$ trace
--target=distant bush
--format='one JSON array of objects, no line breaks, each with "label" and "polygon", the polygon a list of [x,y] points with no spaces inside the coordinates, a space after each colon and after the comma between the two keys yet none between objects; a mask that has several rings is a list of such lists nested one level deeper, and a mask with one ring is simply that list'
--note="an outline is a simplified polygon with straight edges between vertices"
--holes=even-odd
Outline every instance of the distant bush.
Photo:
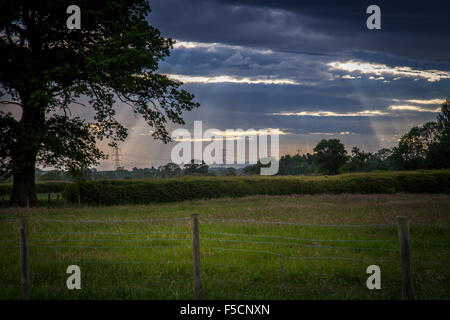
[{"label": "distant bush", "polygon": [[[71,184],[68,182],[37,182],[36,185],[37,193],[61,193],[64,189],[66,185]],[[10,195],[12,192],[12,184],[0,184],[0,195]]]},{"label": "distant bush", "polygon": [[382,172],[346,174],[336,176],[306,177],[297,176],[267,177],[258,176],[248,177],[191,177],[151,180],[134,180],[130,181],[118,180],[84,181],[85,182],[65,184],[64,197],[71,202],[77,202],[80,195],[81,203],[103,205],[128,204],[142,204],[158,202],[165,202],[224,197],[238,197],[250,195],[274,195],[335,193],[397,193],[401,192],[418,193],[450,193],[450,170],[437,170],[439,171]]}]

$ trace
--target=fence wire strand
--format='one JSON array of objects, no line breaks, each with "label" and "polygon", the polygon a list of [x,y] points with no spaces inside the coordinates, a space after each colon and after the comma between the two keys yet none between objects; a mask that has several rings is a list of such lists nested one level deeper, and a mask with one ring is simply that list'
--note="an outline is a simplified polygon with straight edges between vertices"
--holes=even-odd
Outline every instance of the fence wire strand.
[{"label": "fence wire strand", "polygon": [[115,223],[138,223],[161,222],[183,221],[191,219],[189,218],[191,217],[181,217],[179,218],[163,218],[147,219],[125,220],[69,220],[65,220],[45,219],[33,218],[29,218],[30,220],[35,222],[54,223],[66,223],[70,224],[77,223],[102,223],[106,224]]},{"label": "fence wire strand", "polygon": [[325,248],[345,250],[372,250],[379,251],[396,252],[400,251],[397,249],[389,249],[372,247],[342,247],[338,246],[318,245],[300,244],[296,243],[282,242],[272,242],[254,241],[242,240],[220,239],[212,239],[202,238],[199,240],[204,241],[222,242],[239,243],[253,244],[274,245],[280,245],[293,246],[311,248]]},{"label": "fence wire strand", "polygon": [[119,232],[84,232],[80,231],[74,232],[41,232],[33,231],[28,233],[33,234],[60,234],[81,235],[135,235],[156,234],[191,234],[191,232],[186,232],[166,231],[168,232],[163,231],[141,232],[133,232],[129,233]]},{"label": "fence wire strand", "polygon": [[249,220],[231,219],[227,218],[222,219],[218,218],[201,218],[202,221],[229,222],[251,223],[260,224],[269,224],[288,225],[306,227],[334,227],[351,228],[374,227],[390,227],[397,226],[394,224],[361,224],[357,225],[345,224],[305,224],[289,222],[277,221],[271,221]]},{"label": "fence wire strand", "polygon": [[304,238],[300,238],[285,236],[274,236],[276,235],[270,236],[265,235],[249,234],[240,234],[230,233],[208,232],[200,232],[200,234],[207,234],[227,236],[232,237],[232,236],[245,237],[254,237],[272,239],[281,239],[301,241],[320,242],[397,242],[397,240],[383,239],[370,239],[366,240],[362,239],[316,239]]},{"label": "fence wire strand", "polygon": [[68,246],[56,246],[30,245],[29,248],[41,248],[72,249],[125,249],[168,249],[177,247],[178,248],[191,248],[191,246],[180,246],[176,245],[170,246],[72,246],[74,245]]},{"label": "fence wire strand", "polygon": [[[191,241],[191,239],[183,239],[163,238],[150,238],[146,239],[45,239],[29,240],[29,242],[134,242],[155,241]],[[13,240],[16,241],[18,240]]]}]

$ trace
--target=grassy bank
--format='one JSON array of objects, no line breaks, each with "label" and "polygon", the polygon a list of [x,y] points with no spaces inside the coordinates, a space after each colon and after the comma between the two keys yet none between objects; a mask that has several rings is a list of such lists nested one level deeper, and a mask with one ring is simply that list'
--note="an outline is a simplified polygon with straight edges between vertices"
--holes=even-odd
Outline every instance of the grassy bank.
[{"label": "grassy bank", "polygon": [[[443,194],[394,194],[376,195],[344,194],[337,195],[250,196],[238,199],[228,198],[145,205],[103,207],[18,209],[2,209],[0,227],[1,239],[11,242],[1,242],[0,255],[0,299],[14,299],[20,296],[20,278],[17,221],[7,219],[21,215],[28,215],[30,236],[30,260],[33,298],[84,299],[102,298],[192,299],[192,257],[189,218],[192,213],[200,214],[201,247],[203,284],[206,298],[227,299],[401,299],[400,264],[395,217],[403,214],[410,219],[414,283],[418,299],[450,299],[450,260],[448,255],[450,243],[450,229],[441,227],[450,224],[450,196]],[[65,286],[67,265],[78,264],[82,271],[82,290],[68,291]],[[381,267],[381,290],[368,290],[366,286],[366,268],[373,263]],[[266,222],[284,222],[279,224]]]}]

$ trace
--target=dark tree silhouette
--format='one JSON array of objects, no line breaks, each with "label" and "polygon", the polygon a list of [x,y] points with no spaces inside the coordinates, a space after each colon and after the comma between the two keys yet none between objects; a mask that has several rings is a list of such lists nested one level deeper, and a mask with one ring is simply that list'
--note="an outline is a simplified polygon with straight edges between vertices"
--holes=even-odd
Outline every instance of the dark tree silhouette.
[{"label": "dark tree silhouette", "polygon": [[424,169],[432,169],[449,168],[450,164],[449,160],[450,156],[450,97],[441,105],[441,111],[437,117],[437,121],[428,122],[422,125],[411,128],[409,132],[405,134],[400,138],[398,146],[394,147],[391,157],[396,169],[405,169],[409,170]]},{"label": "dark tree silhouette", "polygon": [[[13,175],[13,192],[10,199],[11,205],[36,205],[35,174],[36,164],[71,170],[96,164],[104,155],[96,146],[97,139],[108,139],[113,146],[127,137],[127,131],[115,118],[114,103],[121,100],[134,113],[143,117],[153,129],[153,137],[167,142],[171,140],[165,126],[169,122],[183,124],[182,112],[199,106],[193,100],[193,95],[179,88],[181,83],[157,73],[159,61],[168,56],[173,44],[173,40],[162,37],[159,30],[149,25],[146,19],[151,11],[147,0],[79,0],[75,3],[81,8],[81,29],[68,29],[65,22],[69,16],[66,11],[72,1],[56,0],[48,1],[0,0],[0,94],[3,98],[2,103],[17,105],[21,110],[20,119],[15,119],[10,113],[0,112],[0,175]],[[71,116],[71,107],[80,102],[95,112],[94,122],[89,123],[83,119]]]},{"label": "dark tree silhouette", "polygon": [[318,143],[314,149],[314,163],[318,171],[325,174],[336,174],[339,172],[339,168],[344,164],[345,164],[348,158],[347,153],[344,146],[339,139],[328,139],[330,140],[323,139]]}]

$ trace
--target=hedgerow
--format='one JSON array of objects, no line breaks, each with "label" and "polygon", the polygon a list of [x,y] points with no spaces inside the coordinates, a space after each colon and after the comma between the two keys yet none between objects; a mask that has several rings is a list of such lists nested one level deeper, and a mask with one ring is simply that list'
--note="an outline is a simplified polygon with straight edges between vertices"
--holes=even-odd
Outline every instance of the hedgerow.
[{"label": "hedgerow", "polygon": [[167,202],[224,197],[238,197],[250,195],[276,195],[328,193],[332,194],[345,193],[431,193],[450,193],[450,170],[431,171],[379,172],[310,177],[298,176],[268,177],[257,176],[247,177],[190,177],[166,179],[138,180],[106,180],[88,181],[66,184],[63,194],[69,202],[77,202],[79,197],[81,203],[99,205],[134,204],[142,204],[160,202]]}]

